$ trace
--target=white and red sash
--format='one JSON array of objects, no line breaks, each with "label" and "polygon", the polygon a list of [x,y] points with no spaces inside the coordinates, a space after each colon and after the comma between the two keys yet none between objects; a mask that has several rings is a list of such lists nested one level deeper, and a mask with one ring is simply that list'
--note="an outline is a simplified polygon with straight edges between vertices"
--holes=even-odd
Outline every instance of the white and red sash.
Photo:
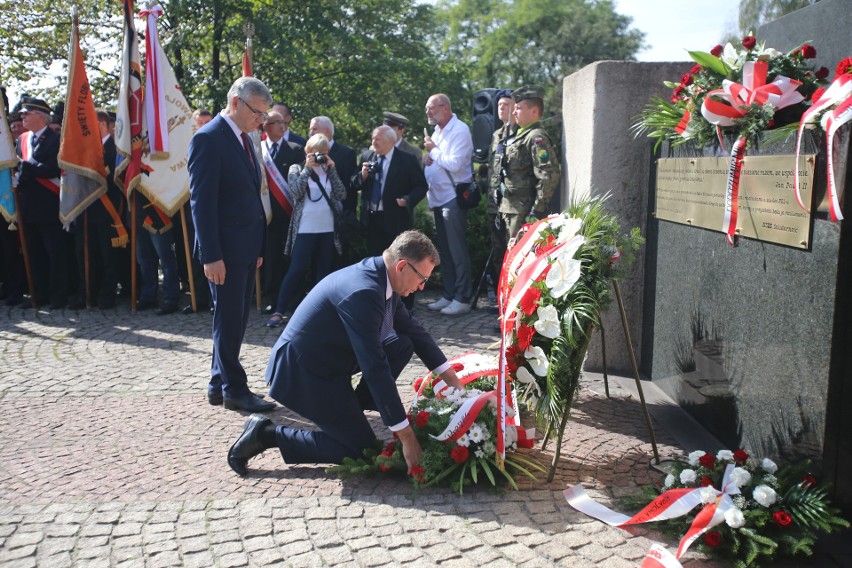
[{"label": "white and red sash", "polygon": [[293,208],[292,201],[289,195],[289,185],[287,181],[280,172],[269,153],[267,144],[262,143],[262,159],[266,176],[267,182],[270,192],[288,216],[292,215]]},{"label": "white and red sash", "polygon": [[[21,134],[21,143],[20,145],[23,161],[31,161],[31,141],[33,133],[30,130]],[[60,192],[60,178],[45,178],[33,177],[37,182],[56,195],[59,196]]]},{"label": "white and red sash", "polygon": [[834,172],[834,138],[838,129],[852,119],[852,74],[844,74],[838,76],[824,93],[808,110],[803,113],[798,131],[796,149],[796,160],[794,170],[794,192],[797,203],[806,211],[810,211],[810,206],[803,203],[800,195],[799,184],[798,159],[801,147],[801,139],[804,129],[808,124],[815,123],[822,112],[820,123],[826,133],[827,143],[827,195],[829,202],[829,213],[832,221],[838,221],[843,219],[839,203]]},{"label": "white and red sash", "polygon": [[[679,543],[678,549],[673,556],[660,546],[653,546],[642,566],[646,568],[667,567],[680,567],[679,559],[696,539],[712,528],[725,521],[725,511],[736,509],[731,496],[740,494],[740,489],[731,479],[731,474],[735,468],[735,464],[728,464],[724,473],[720,490],[710,486],[705,487],[672,489],[665,492],[632,517],[613,511],[590,498],[579,484],[567,489],[563,493],[569,505],[581,512],[614,527],[621,528],[642,523],[661,521],[684,516],[697,506],[705,504],[695,517],[690,527]],[[713,500],[708,501],[706,497],[709,491]]]}]

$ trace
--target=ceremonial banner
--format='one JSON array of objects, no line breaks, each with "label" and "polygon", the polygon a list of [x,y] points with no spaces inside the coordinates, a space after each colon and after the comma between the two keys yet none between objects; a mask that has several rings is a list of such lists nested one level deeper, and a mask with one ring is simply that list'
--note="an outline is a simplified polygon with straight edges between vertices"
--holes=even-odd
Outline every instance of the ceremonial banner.
[{"label": "ceremonial banner", "polygon": [[12,169],[18,164],[18,160],[15,150],[14,142],[8,125],[6,109],[1,96],[0,98],[0,213],[6,221],[12,222],[15,214],[15,205],[14,196],[12,192]]},{"label": "ceremonial banner", "polygon": [[115,180],[128,196],[139,182],[142,164],[141,165],[143,142],[143,95],[137,33],[133,20],[133,0],[123,0],[124,20],[124,36],[120,77],[120,88],[116,122],[115,135],[118,163],[115,169]]},{"label": "ceremonial banner", "polygon": [[[183,95],[175,77],[173,69],[160,44],[152,38],[149,30],[146,45],[150,51],[146,52],[146,68],[151,72],[152,68],[147,62],[153,58],[158,64],[152,69],[159,74],[155,77],[146,77],[146,83],[157,85],[165,105],[157,109],[157,115],[166,120],[167,128],[159,132],[160,141],[167,140],[168,152],[162,151],[142,156],[142,174],[137,189],[168,216],[173,216],[189,198],[188,149],[193,133],[192,112]],[[156,19],[163,12],[159,5],[154,5],[151,9],[143,11],[141,15],[148,18],[148,29],[155,27]],[[146,115],[146,120],[142,122],[147,128],[149,139],[156,130],[150,122],[150,115]],[[147,99],[153,96],[149,93]]]},{"label": "ceremonial banner", "polygon": [[[264,211],[268,225],[272,219],[272,214],[270,194],[266,175],[261,175],[261,200]],[[246,46],[243,57],[242,63],[243,77],[253,77],[252,50],[252,41],[251,37],[246,37]],[[260,130],[254,130],[248,134],[252,142],[254,149],[255,156],[263,156]],[[267,175],[270,171],[264,166],[262,169],[262,174],[266,171]],[[282,207],[286,208],[282,203]]]},{"label": "ceremonial banner", "polygon": [[61,167],[59,217],[65,228],[88,206],[106,192],[106,170],[103,160],[103,147],[94,104],[79,43],[78,19],[75,12],[73,18],[69,51],[69,77],[65,101],[65,118],[63,122],[58,162]]},{"label": "ceremonial banner", "polygon": [[163,13],[162,7],[156,3],[148,9],[140,11],[140,16],[147,19],[145,41],[146,47],[145,70],[145,117],[148,134],[148,152],[151,159],[168,159],[169,147],[169,140],[164,87],[160,81],[162,77],[161,70],[164,64],[168,65],[160,45],[156,21]]}]

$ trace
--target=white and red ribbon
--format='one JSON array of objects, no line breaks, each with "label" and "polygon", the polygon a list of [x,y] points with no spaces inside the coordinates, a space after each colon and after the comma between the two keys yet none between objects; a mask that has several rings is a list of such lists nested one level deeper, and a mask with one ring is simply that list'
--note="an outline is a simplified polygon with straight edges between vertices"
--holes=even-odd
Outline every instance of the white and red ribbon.
[{"label": "white and red ribbon", "polygon": [[838,129],[852,119],[852,74],[842,74],[837,77],[823,94],[802,116],[797,136],[796,151],[796,161],[794,165],[794,192],[796,200],[800,207],[806,211],[810,211],[810,205],[803,203],[800,193],[799,171],[798,167],[802,135],[805,127],[809,124],[816,123],[821,112],[820,124],[826,132],[827,142],[827,191],[829,203],[829,214],[832,221],[842,220],[834,173],[834,162],[833,158],[834,148],[833,141]]},{"label": "white and red ribbon", "polygon": [[740,489],[731,479],[731,474],[735,468],[734,464],[728,464],[724,473],[721,490],[711,486],[705,487],[672,489],[665,492],[632,517],[618,513],[591,499],[579,484],[567,489],[563,493],[570,506],[587,515],[612,526],[621,528],[642,523],[662,521],[683,516],[704,502],[703,496],[708,489],[715,494],[715,499],[705,505],[695,517],[686,534],[682,537],[677,550],[672,559],[652,549],[648,556],[658,564],[643,563],[643,567],[669,566],[680,567],[678,560],[695,540],[710,529],[724,521],[725,512],[736,508],[731,496],[740,494]]},{"label": "white and red ribbon", "polygon": [[727,241],[729,245],[735,246],[736,229],[738,216],[738,197],[743,161],[746,152],[747,140],[745,137],[739,137],[732,147],[726,184],[725,204],[722,229],[726,236]]},{"label": "white and red ribbon", "polygon": [[281,173],[270,155],[266,144],[261,143],[262,153],[262,159],[268,187],[272,195],[290,217],[293,210],[292,200],[289,193],[289,185],[287,181]]},{"label": "white and red ribbon", "polygon": [[145,89],[144,105],[147,124],[150,155],[151,159],[166,159],[169,155],[169,139],[168,116],[165,100],[165,90],[162,70],[165,57],[160,44],[156,22],[158,17],[163,14],[163,9],[158,3],[147,9],[140,11],[140,17],[145,18],[147,23],[146,30]]}]

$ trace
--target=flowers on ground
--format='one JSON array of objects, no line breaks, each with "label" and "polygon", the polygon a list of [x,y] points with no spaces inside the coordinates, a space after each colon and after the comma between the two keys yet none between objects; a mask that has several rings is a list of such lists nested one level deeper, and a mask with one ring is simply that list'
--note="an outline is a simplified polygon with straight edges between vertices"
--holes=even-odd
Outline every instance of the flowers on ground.
[{"label": "flowers on ground", "polygon": [[[695,506],[688,514],[658,522],[665,530],[681,538],[691,529],[703,529],[703,538],[695,542],[706,552],[729,559],[737,567],[757,566],[760,561],[775,557],[810,553],[818,531],[827,533],[850,526],[830,504],[825,486],[818,486],[812,476],[806,473],[809,463],[779,466],[771,459],[754,460],[742,449],[734,451],[722,450],[715,454],[699,451],[690,452],[686,460],[676,462],[661,484],[661,490],[650,489],[641,502],[635,501],[633,505],[646,505],[648,499],[655,499],[671,490],[695,489]],[[722,513],[722,518],[716,525],[710,520],[711,507],[715,507],[715,514]],[[678,499],[689,499],[688,495],[680,493]],[[698,519],[703,512],[703,520]]]}]

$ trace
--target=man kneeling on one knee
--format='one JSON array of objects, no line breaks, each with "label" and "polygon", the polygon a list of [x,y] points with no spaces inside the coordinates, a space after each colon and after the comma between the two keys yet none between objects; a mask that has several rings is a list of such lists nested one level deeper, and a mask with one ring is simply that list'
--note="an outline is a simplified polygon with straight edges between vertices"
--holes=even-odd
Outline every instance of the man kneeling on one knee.
[{"label": "man kneeling on one knee", "polygon": [[[450,386],[461,388],[461,383],[432,337],[403,305],[400,299],[424,287],[433,270],[439,263],[439,255],[431,241],[419,231],[406,231],[398,236],[380,257],[372,257],[333,273],[316,285],[298,307],[273,348],[266,376],[272,398],[315,423],[321,431],[302,430],[276,425],[267,417],[255,414],[249,417],[242,434],[228,451],[228,463],[240,475],[244,477],[248,460],[269,448],[277,447],[286,463],[341,463],[345,457],[361,458],[364,450],[373,446],[376,437],[364,414],[365,410],[378,410],[384,424],[397,434],[403,445],[403,453],[409,469],[419,462],[422,451],[410,425],[396,386],[396,380],[414,353]],[[353,390],[351,376],[360,370],[363,375],[358,387]]]}]

